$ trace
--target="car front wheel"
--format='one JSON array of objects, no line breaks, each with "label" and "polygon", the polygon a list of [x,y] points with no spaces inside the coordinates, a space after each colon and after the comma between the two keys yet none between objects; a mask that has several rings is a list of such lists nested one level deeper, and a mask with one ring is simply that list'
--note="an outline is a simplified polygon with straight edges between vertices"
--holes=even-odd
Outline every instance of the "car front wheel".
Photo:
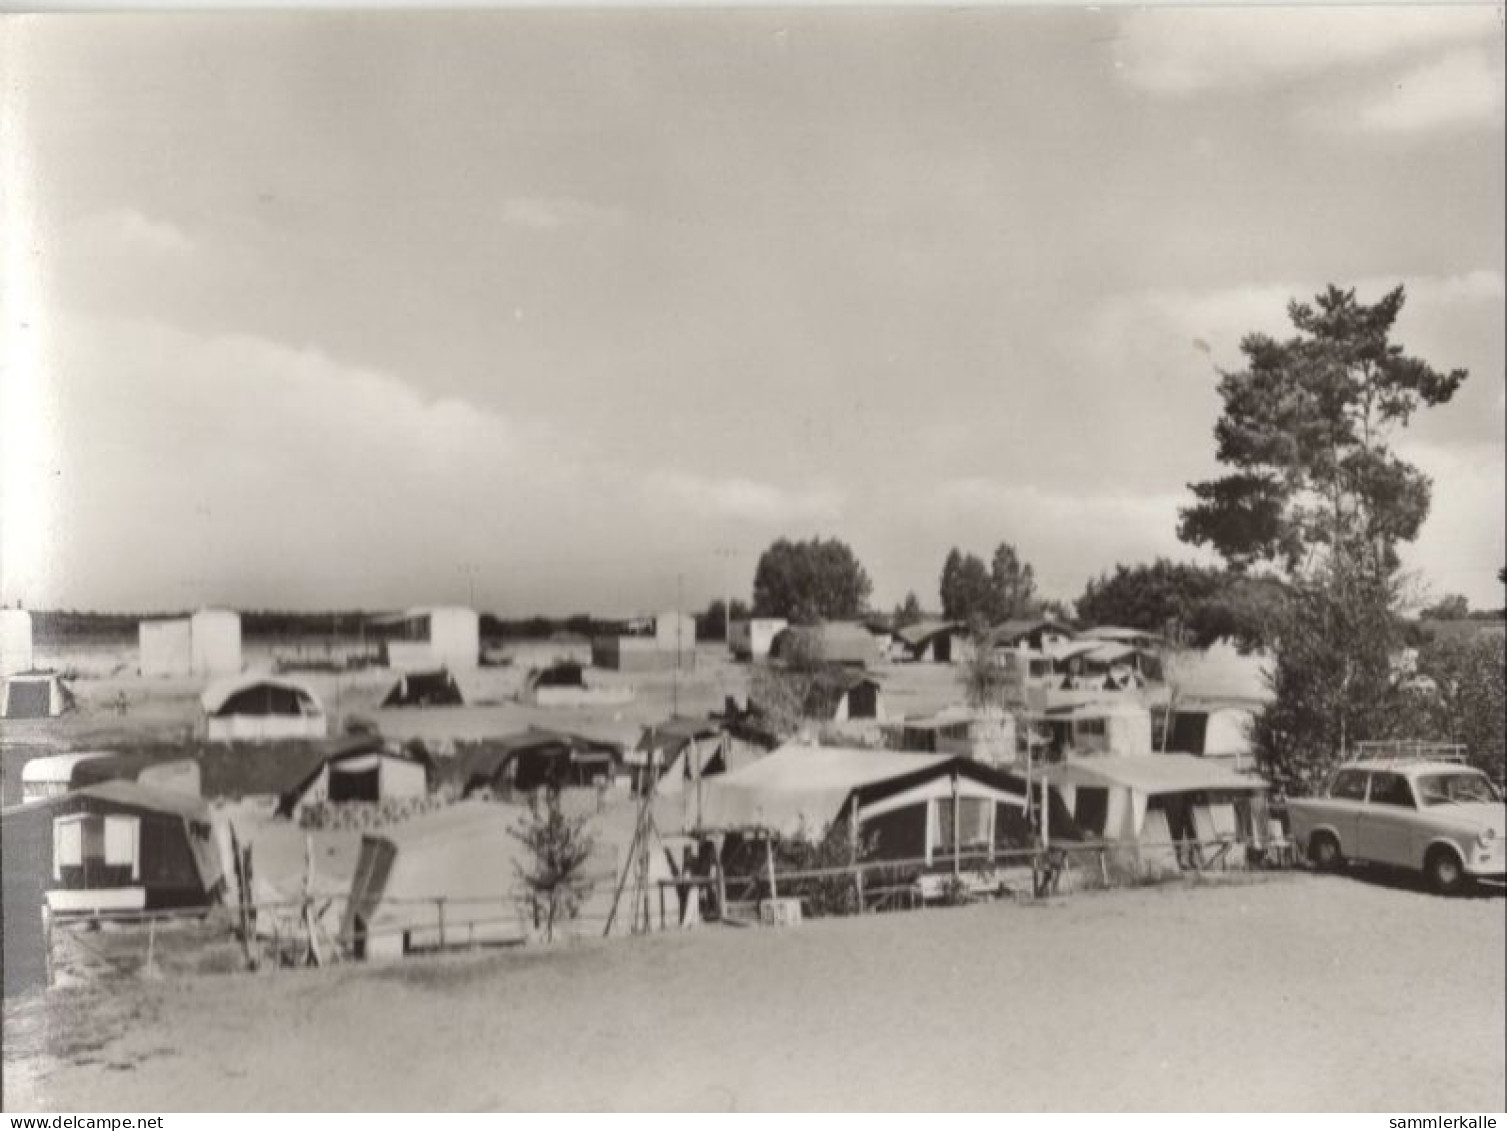
[{"label": "car front wheel", "polygon": [[1461,889],[1465,881],[1465,872],[1459,856],[1452,850],[1442,847],[1436,847],[1430,851],[1425,863],[1425,871],[1430,887],[1439,894],[1451,894]]},{"label": "car front wheel", "polygon": [[1324,871],[1335,871],[1343,864],[1338,841],[1329,833],[1318,833],[1311,838],[1309,849],[1310,860],[1317,869]]}]

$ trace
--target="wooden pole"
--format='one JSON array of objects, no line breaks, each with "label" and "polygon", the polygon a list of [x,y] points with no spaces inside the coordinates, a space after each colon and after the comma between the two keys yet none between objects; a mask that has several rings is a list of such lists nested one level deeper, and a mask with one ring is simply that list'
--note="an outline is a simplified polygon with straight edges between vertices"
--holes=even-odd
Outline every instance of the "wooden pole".
[{"label": "wooden pole", "polygon": [[960,803],[958,775],[955,768],[951,775],[952,837],[953,875],[956,880],[960,874]]},{"label": "wooden pole", "polygon": [[859,865],[859,833],[860,811],[856,793],[852,800],[849,825],[850,861],[854,868],[855,884],[859,914],[864,913],[865,899],[863,870]]},{"label": "wooden pole", "polygon": [[769,888],[769,898],[772,902],[778,896],[774,857],[772,846],[772,837],[767,831],[764,838],[766,853],[766,865]]},{"label": "wooden pole", "polygon": [[714,850],[713,865],[717,891],[718,907],[718,915],[720,920],[724,921],[728,918],[727,913],[727,899],[726,878],[722,863],[720,851]]}]

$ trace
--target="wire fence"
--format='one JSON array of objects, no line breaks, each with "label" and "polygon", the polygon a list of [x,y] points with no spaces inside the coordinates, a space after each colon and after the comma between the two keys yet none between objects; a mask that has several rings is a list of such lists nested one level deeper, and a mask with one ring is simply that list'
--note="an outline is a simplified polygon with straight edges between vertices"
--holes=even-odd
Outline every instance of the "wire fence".
[{"label": "wire fence", "polygon": [[[799,905],[801,918],[892,912],[1000,898],[1031,900],[1069,896],[1082,890],[1140,885],[1175,876],[1250,868],[1285,869],[1298,863],[1290,841],[1224,837],[1214,839],[1062,842],[1048,846],[976,847],[904,858],[864,859],[817,867],[783,866],[769,854],[764,867],[728,872],[715,862],[708,873],[660,877],[620,893],[626,912],[597,899],[550,919],[547,899],[518,887],[489,895],[401,895],[365,899],[348,891],[186,909],[85,911],[50,917],[48,947],[56,927],[87,951],[94,945],[79,938],[80,929],[135,929],[136,966],[153,967],[176,925],[205,922],[222,943],[238,945],[244,967],[269,968],[521,944],[544,940],[683,929],[708,920],[735,926],[792,920],[789,904]],[[130,970],[132,940],[117,939],[110,969]],[[592,875],[597,890],[611,891],[619,876]]]}]

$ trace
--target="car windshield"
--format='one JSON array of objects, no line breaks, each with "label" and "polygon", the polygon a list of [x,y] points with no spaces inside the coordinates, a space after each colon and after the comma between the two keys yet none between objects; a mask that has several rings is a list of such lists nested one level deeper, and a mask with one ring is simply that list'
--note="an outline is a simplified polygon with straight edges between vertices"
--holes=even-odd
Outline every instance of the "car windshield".
[{"label": "car windshield", "polygon": [[1455,803],[1484,802],[1495,802],[1499,799],[1494,788],[1488,779],[1480,773],[1460,772],[1421,775],[1417,780],[1418,793],[1424,806],[1430,806]]}]

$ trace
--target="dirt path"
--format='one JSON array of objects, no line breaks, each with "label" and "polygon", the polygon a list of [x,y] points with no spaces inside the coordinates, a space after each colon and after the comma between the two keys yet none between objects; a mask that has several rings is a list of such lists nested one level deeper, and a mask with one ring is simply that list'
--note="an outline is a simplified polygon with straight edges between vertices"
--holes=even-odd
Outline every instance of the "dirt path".
[{"label": "dirt path", "polygon": [[361,969],[143,984],[122,992],[68,992],[6,1009],[6,1109],[120,1110],[936,1108],[1134,1110],[1501,1110],[1504,1102],[1504,906],[1500,897],[1448,901],[1351,878],[1289,876],[1229,885],[1128,890],[1039,906],[1002,905],[814,923],[789,931],[730,930]]}]

